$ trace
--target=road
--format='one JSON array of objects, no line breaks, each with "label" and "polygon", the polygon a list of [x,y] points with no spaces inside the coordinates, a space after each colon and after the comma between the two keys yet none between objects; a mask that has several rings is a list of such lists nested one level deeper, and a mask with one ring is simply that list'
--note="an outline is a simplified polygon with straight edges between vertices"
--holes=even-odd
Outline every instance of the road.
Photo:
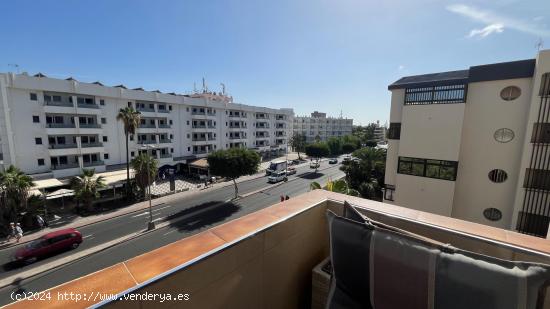
[{"label": "road", "polygon": [[[265,188],[261,191],[240,199],[234,202],[223,203],[234,194],[233,185],[207,191],[157,206],[153,210],[153,220],[171,222],[168,226],[164,227],[83,258],[21,281],[16,285],[8,286],[0,289],[0,306],[12,302],[9,295],[14,291],[38,292],[110,266],[141,254],[155,249],[223,223],[256,211],[279,202],[280,195],[288,195],[292,197],[308,191],[311,182],[316,181],[324,184],[329,177],[336,178],[344,175],[339,169],[340,164],[330,165],[324,160],[317,174],[312,173],[308,166],[298,167],[296,175],[289,177],[289,181],[275,186],[268,184],[266,177],[246,181],[239,184],[239,194],[245,194]],[[141,211],[79,228],[85,240],[77,250],[83,250],[135,232],[144,230],[149,219],[149,211]],[[4,278],[16,274],[21,271],[37,267],[54,259],[69,255],[76,251],[68,251],[23,267],[14,267],[9,263],[13,253],[19,247],[12,247],[0,251],[0,263],[4,265],[0,278]],[[192,213],[206,208],[210,209],[196,215]]]}]

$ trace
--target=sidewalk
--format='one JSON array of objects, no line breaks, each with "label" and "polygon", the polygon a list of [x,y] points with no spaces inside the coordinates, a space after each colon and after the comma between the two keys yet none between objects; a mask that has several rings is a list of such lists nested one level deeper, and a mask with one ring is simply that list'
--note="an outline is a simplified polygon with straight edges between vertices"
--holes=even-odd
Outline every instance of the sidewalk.
[{"label": "sidewalk", "polygon": [[[80,217],[72,222],[61,227],[53,228],[45,228],[39,231],[23,236],[18,243],[13,240],[9,242],[2,240],[0,243],[0,250],[8,248],[17,245],[29,242],[39,238],[44,235],[51,232],[68,228],[77,228],[89,225],[106,220],[136,212],[142,211],[148,209],[149,205],[148,201],[142,201],[106,214],[101,214],[85,217]],[[233,185],[232,181],[227,181],[223,182],[215,183],[206,188],[202,188],[198,190],[191,190],[163,196],[152,200],[152,207],[183,199],[183,198],[201,193],[206,190],[211,190]],[[243,176],[237,179],[236,182],[239,183],[265,176],[265,170],[269,165],[270,162],[264,162],[260,164],[259,172],[253,175]],[[288,157],[291,160],[297,158],[296,153],[290,153]],[[295,166],[298,167],[308,164],[307,162]],[[285,157],[274,158],[273,160],[285,159]]]}]

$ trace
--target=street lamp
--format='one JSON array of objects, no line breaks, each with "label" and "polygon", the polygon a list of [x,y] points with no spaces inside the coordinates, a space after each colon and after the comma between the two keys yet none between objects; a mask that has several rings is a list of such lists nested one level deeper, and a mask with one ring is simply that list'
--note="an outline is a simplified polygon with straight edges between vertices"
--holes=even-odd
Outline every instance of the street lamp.
[{"label": "street lamp", "polygon": [[[150,170],[150,160],[148,160],[147,163],[147,173],[148,189],[149,209],[149,215],[148,230],[152,230],[155,229],[155,222],[153,221],[152,208],[151,191]],[[153,145],[145,145],[146,150],[147,149],[154,149],[157,148]]]}]

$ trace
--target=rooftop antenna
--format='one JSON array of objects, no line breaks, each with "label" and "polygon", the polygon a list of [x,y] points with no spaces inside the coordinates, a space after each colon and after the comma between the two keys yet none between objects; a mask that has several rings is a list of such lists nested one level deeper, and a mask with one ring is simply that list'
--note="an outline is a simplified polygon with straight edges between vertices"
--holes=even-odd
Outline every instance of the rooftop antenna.
[{"label": "rooftop antenna", "polygon": [[193,91],[196,95],[197,91],[196,82],[194,82],[193,85]]},{"label": "rooftop antenna", "polygon": [[203,93],[206,93],[208,90],[204,76],[202,79],[202,83]]},{"label": "rooftop antenna", "polygon": [[539,37],[539,38],[535,46],[537,50],[537,51],[541,51],[544,45],[544,40],[543,42],[542,38]]},{"label": "rooftop antenna", "polygon": [[17,74],[21,73],[20,72],[19,68],[20,70],[20,68],[18,64],[8,64],[8,66],[16,68],[15,69]]},{"label": "rooftop antenna", "polygon": [[343,117],[343,113],[341,109],[340,114],[340,119],[344,118]]},{"label": "rooftop antenna", "polygon": [[226,93],[226,88],[224,83],[220,83],[220,84],[222,88],[222,95],[225,95]]}]

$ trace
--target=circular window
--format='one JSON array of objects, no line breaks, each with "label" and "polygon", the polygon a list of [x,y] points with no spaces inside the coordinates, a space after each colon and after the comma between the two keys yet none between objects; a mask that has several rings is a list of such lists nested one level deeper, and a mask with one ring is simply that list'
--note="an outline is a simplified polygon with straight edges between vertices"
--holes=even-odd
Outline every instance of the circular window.
[{"label": "circular window", "polygon": [[500,183],[504,182],[507,178],[507,174],[504,170],[498,169],[494,169],[488,173],[488,176],[491,181],[496,183]]},{"label": "circular window", "polygon": [[484,217],[489,220],[492,221],[499,221],[502,217],[502,213],[499,209],[493,208],[488,208],[483,211],[483,213]]},{"label": "circular window", "polygon": [[521,94],[521,90],[519,87],[515,86],[508,86],[501,90],[501,91],[500,95],[503,100],[507,101],[511,101],[517,99]]},{"label": "circular window", "polygon": [[499,142],[504,143],[510,142],[515,136],[514,131],[510,130],[512,129],[505,128],[501,128],[501,129],[496,130],[494,134],[494,139]]}]

